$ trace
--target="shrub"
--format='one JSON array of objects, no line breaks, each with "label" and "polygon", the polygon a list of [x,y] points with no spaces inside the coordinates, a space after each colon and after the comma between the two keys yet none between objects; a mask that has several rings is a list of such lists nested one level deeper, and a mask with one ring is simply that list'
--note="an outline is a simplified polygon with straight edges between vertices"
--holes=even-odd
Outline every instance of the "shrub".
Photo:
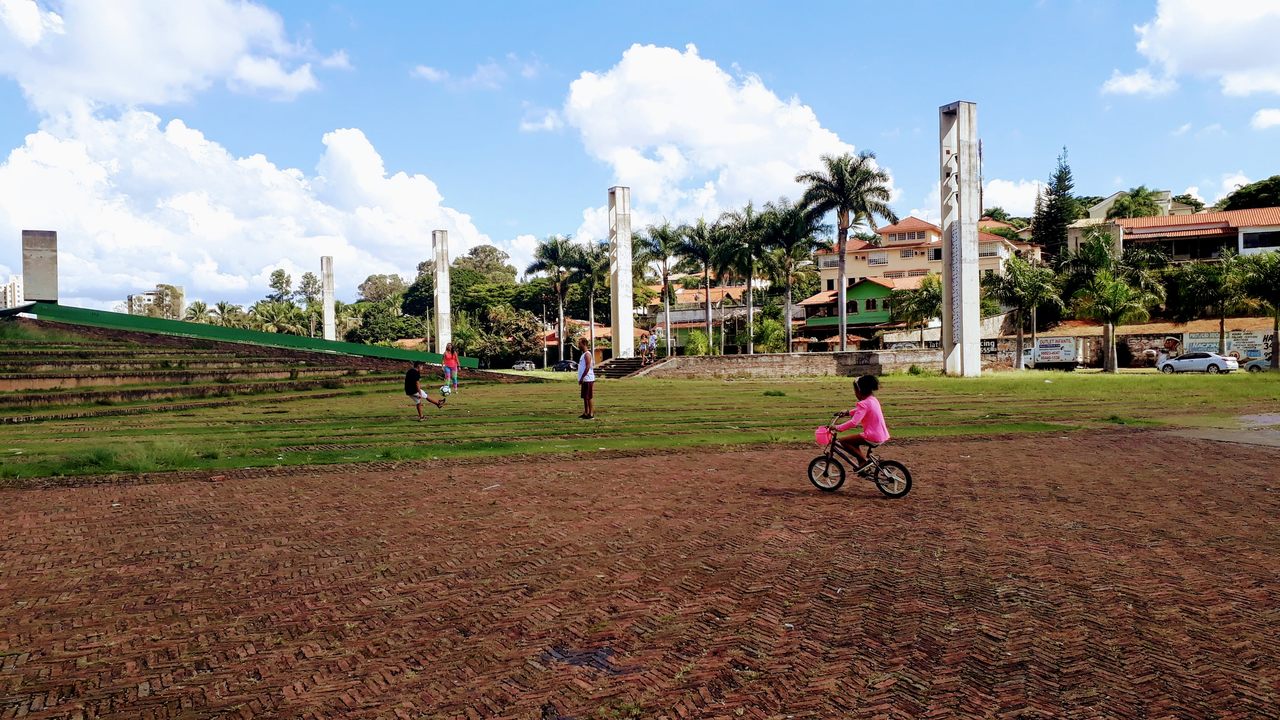
[{"label": "shrub", "polygon": [[762,395],[769,397],[785,397],[786,393],[781,390],[766,390]]},{"label": "shrub", "polygon": [[686,355],[710,355],[710,343],[706,334],[699,330],[693,330],[689,332],[684,347]]}]

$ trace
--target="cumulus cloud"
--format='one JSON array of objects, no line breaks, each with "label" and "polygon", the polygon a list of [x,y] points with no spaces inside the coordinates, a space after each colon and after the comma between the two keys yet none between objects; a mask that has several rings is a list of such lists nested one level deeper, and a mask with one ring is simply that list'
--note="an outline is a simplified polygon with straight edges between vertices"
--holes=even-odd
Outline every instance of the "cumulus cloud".
[{"label": "cumulus cloud", "polygon": [[1045,185],[1038,180],[1016,180],[992,179],[985,184],[983,199],[986,207],[1002,207],[1012,216],[1029,217],[1034,212],[1035,200],[1038,194],[1044,189]]},{"label": "cumulus cloud", "polygon": [[1249,184],[1252,181],[1241,171],[1222,173],[1219,191],[1213,201],[1215,203],[1241,186]]},{"label": "cumulus cloud", "polygon": [[62,111],[84,106],[158,104],[184,100],[222,80],[234,89],[288,98],[318,86],[307,59],[310,51],[288,39],[280,16],[256,3],[227,0],[188,0],[178,3],[143,0],[65,0],[57,4],[57,12],[33,0],[0,0],[0,73],[15,77],[34,106],[44,111]]},{"label": "cumulus cloud", "polygon": [[541,61],[535,57],[531,59],[524,59],[514,53],[508,53],[503,61],[490,59],[478,64],[470,73],[463,75],[456,75],[446,70],[422,64],[415,66],[410,72],[411,76],[415,77],[456,90],[478,89],[485,90],[497,90],[502,88],[514,73],[527,80],[536,78],[544,67]]},{"label": "cumulus cloud", "polygon": [[[816,168],[821,155],[853,152],[855,148],[821,125],[812,109],[797,99],[782,100],[755,75],[732,75],[690,45],[683,50],[639,44],[630,47],[615,66],[603,72],[585,72],[572,82],[563,113],[565,122],[578,131],[588,155],[610,165],[617,183],[633,188],[633,225],[665,219],[679,221],[703,216],[714,217],[726,208],[737,207],[751,199],[759,203],[785,195],[796,197],[801,190],[793,180],[798,173]],[[602,208],[589,209],[580,234],[600,225],[592,220]]]},{"label": "cumulus cloud", "polygon": [[1155,18],[1134,28],[1138,36],[1137,50],[1160,75],[1159,80],[1146,68],[1127,75],[1116,71],[1104,87],[1104,91],[1155,94],[1172,90],[1176,76],[1191,75],[1209,78],[1218,82],[1224,94],[1241,96],[1257,93],[1280,93],[1280,45],[1274,41],[1280,34],[1280,4],[1269,0],[1220,0],[1211,3],[1200,0],[1159,0]]},{"label": "cumulus cloud", "polygon": [[1280,126],[1280,108],[1259,109],[1253,116],[1251,120],[1251,126],[1255,129],[1261,130],[1270,128]]},{"label": "cumulus cloud", "polygon": [[333,69],[348,70],[354,69],[346,50],[339,50],[324,58],[320,62],[322,67]]},{"label": "cumulus cloud", "polygon": [[[438,186],[424,175],[388,171],[379,153],[359,129],[340,129],[322,136],[323,149],[313,173],[279,167],[260,154],[240,158],[177,119],[163,124],[156,114],[130,109],[114,120],[83,116],[48,123],[0,163],[0,237],[17,238],[22,228],[49,228],[59,230],[61,285],[65,295],[102,303],[116,302],[125,294],[163,282],[183,285],[191,299],[249,301],[266,293],[265,279],[274,266],[317,271],[320,255],[334,255],[340,293],[352,298],[357,284],[372,272],[411,275],[418,262],[429,257],[431,229],[447,229],[455,255],[489,241],[465,214],[446,206]],[[498,245],[525,262],[531,249],[528,237]],[[0,243],[0,263],[18,266],[17,243]]]},{"label": "cumulus cloud", "polygon": [[541,132],[558,130],[563,127],[563,120],[559,112],[549,109],[533,107],[527,107],[518,127],[523,132]]}]

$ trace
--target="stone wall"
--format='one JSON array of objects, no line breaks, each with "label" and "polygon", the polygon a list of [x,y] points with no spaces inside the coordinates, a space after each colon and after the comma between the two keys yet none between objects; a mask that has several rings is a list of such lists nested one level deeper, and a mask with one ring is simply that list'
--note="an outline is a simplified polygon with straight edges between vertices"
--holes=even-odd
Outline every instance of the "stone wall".
[{"label": "stone wall", "polygon": [[741,377],[774,379],[809,376],[855,376],[865,374],[879,374],[907,370],[912,364],[933,370],[941,370],[942,358],[940,350],[907,349],[879,351],[856,351],[841,353],[812,353],[700,356],[677,356],[659,364],[642,370],[633,377],[671,378],[688,379]]},{"label": "stone wall", "polygon": [[853,377],[867,374],[880,375],[888,373],[905,371],[914,365],[928,370],[941,371],[943,366],[942,351],[937,349],[899,349],[897,350],[872,350],[837,353],[836,361],[838,374],[842,376]]}]

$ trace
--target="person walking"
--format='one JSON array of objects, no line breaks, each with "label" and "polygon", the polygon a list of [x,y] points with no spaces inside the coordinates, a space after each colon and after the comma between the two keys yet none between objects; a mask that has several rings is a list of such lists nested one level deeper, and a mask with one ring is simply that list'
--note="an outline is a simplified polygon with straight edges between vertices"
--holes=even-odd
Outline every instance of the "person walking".
[{"label": "person walking", "polygon": [[446,384],[450,385],[453,392],[457,392],[459,385],[459,378],[460,368],[459,359],[450,341],[446,346],[443,356],[443,361],[444,375]]},{"label": "person walking", "polygon": [[593,352],[588,338],[583,337],[579,339],[579,347],[582,352],[578,362],[578,379],[580,386],[580,395],[583,402],[583,413],[579,418],[584,419],[594,419],[594,384],[595,380]]}]

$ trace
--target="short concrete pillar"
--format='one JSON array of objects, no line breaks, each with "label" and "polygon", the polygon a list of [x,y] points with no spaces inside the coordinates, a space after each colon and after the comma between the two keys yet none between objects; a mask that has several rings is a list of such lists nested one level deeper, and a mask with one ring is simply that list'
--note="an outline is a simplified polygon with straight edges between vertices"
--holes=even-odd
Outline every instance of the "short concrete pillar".
[{"label": "short concrete pillar", "polygon": [[941,195],[943,284],[942,344],[945,371],[948,375],[976,377],[981,373],[980,339],[981,335],[979,273],[978,222],[981,213],[976,103],[960,101],[940,107],[940,173]]},{"label": "short concrete pillar", "polygon": [[321,263],[323,338],[329,341],[337,340],[336,331],[336,314],[333,267],[333,258],[329,256],[322,256]]},{"label": "short concrete pillar", "polygon": [[451,341],[451,316],[448,235],[447,230],[434,230],[432,234],[432,242],[434,265],[434,318],[436,342],[436,352],[443,354],[445,348]]},{"label": "short concrete pillar", "polygon": [[22,230],[24,294],[26,301],[42,301],[55,303],[59,300],[57,231]]},{"label": "short concrete pillar", "polygon": [[632,240],[629,187],[613,187],[608,190],[608,204],[610,259],[612,356],[616,358],[634,358],[634,315],[632,263]]}]

